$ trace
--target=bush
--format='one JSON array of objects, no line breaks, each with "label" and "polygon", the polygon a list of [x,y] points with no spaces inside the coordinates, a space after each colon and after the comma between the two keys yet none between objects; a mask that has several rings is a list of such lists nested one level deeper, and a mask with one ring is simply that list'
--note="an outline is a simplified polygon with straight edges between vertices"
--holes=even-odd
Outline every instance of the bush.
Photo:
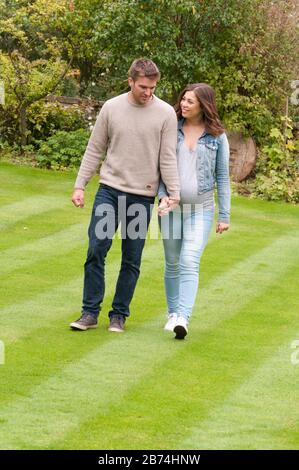
[{"label": "bush", "polygon": [[[59,94],[66,96],[74,97],[78,96],[80,91],[80,87],[77,80],[74,77],[68,76],[66,77],[65,77],[62,84],[59,89]],[[58,89],[56,92],[57,93]]]},{"label": "bush", "polygon": [[[53,102],[38,101],[31,105],[27,111],[27,126],[28,144],[32,144],[35,148],[39,148],[37,141],[45,140],[58,131],[73,131],[84,128],[88,129],[89,124],[83,112],[78,106],[74,105],[70,107],[66,107],[57,102]],[[0,106],[0,131],[1,139],[7,141],[11,146],[19,142],[19,130],[18,113],[15,105],[9,105],[4,108]]]},{"label": "bush", "polygon": [[85,119],[83,111],[78,106],[74,105],[71,107],[66,107],[57,102],[46,102],[40,101],[31,105],[27,112],[29,134],[28,143],[33,143],[34,146],[37,140],[45,140],[58,131],[75,131],[79,129],[86,128],[87,130],[88,124]]},{"label": "bush", "polygon": [[290,118],[282,118],[284,129],[283,133],[279,128],[273,128],[268,139],[269,143],[262,148],[257,163],[255,179],[240,186],[240,192],[248,191],[252,196],[274,201],[281,200],[293,203],[299,203],[299,139],[293,137],[293,128]]},{"label": "bush", "polygon": [[9,105],[5,107],[0,106],[0,134],[2,142],[6,142],[11,145],[14,145],[18,139],[19,132],[18,123],[17,119],[18,119],[16,107],[13,105]]},{"label": "bush", "polygon": [[258,174],[252,185],[252,195],[257,197],[271,201],[277,201],[281,200],[297,204],[299,203],[299,179],[294,176],[290,176],[289,172],[285,170],[279,174],[272,171],[268,175]]},{"label": "bush", "polygon": [[89,131],[83,129],[79,129],[72,132],[58,131],[44,142],[40,142],[40,149],[38,150],[36,158],[38,166],[50,169],[64,169],[68,167],[77,167],[79,166],[89,138]]}]

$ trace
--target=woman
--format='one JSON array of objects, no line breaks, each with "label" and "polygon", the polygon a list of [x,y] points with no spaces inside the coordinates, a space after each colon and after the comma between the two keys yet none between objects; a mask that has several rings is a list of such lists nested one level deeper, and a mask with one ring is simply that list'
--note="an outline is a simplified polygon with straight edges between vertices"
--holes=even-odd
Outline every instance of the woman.
[{"label": "woman", "polygon": [[230,215],[229,151],[228,141],[217,112],[214,90],[208,85],[203,83],[189,85],[183,90],[175,107],[178,118],[178,134],[177,155],[181,189],[181,199],[179,207],[174,208],[173,203],[168,197],[165,187],[161,180],[159,190],[159,216],[159,220],[163,241],[165,256],[165,285],[168,307],[168,318],[164,330],[175,331],[176,339],[184,339],[188,331],[188,325],[196,297],[198,286],[200,259],[208,239],[212,227],[214,215],[214,188],[216,183],[217,189],[219,212],[216,232],[221,233],[229,229]]}]

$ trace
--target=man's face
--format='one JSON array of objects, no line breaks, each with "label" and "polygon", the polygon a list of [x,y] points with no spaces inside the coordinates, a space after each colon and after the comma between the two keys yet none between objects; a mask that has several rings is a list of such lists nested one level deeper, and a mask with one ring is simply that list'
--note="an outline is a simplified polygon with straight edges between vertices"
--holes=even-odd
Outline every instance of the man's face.
[{"label": "man's face", "polygon": [[143,76],[139,76],[135,81],[131,78],[128,79],[130,88],[131,88],[131,92],[133,99],[136,103],[136,104],[143,105],[147,104],[152,98],[157,83],[157,79],[150,78]]}]

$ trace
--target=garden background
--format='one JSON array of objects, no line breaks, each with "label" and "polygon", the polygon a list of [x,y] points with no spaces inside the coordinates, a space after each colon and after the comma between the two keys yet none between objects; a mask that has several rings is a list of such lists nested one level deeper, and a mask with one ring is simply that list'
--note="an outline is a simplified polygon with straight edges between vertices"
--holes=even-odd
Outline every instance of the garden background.
[{"label": "garden background", "polygon": [[[299,371],[298,279],[299,243],[298,115],[299,105],[298,1],[218,0],[144,0],[0,1],[0,227],[1,231],[0,298],[0,449],[299,449],[298,375]],[[68,330],[68,323],[79,316],[82,288],[82,271],[87,245],[87,230],[91,206],[98,181],[93,180],[86,191],[87,206],[83,211],[72,208],[70,200],[75,177],[97,110],[103,101],[127,90],[127,70],[134,57],[147,56],[158,63],[162,76],[156,94],[173,105],[185,83],[208,82],[215,88],[220,115],[228,131],[253,138],[257,147],[257,163],[246,181],[233,182],[232,224],[228,234],[212,235],[202,261],[201,284],[188,337],[183,343],[175,341],[163,331],[166,307],[163,289],[163,253],[160,239],[147,239],[143,260],[142,272],[125,335],[112,336],[107,330],[107,316],[119,267],[119,240],[115,240],[107,262],[107,292],[98,329],[80,334]],[[63,96],[75,100],[72,106],[64,106],[57,97]],[[154,213],[153,226],[158,223]]]}]

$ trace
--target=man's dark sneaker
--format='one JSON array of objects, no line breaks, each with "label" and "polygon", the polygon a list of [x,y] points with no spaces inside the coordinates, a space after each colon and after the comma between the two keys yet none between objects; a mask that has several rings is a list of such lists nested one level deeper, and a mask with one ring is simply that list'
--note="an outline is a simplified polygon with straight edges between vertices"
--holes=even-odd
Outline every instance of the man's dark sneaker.
[{"label": "man's dark sneaker", "polygon": [[92,329],[97,328],[97,318],[93,315],[87,313],[83,313],[81,317],[77,320],[71,323],[70,325],[71,329],[84,331],[88,329]]},{"label": "man's dark sneaker", "polygon": [[110,320],[110,324],[108,330],[112,332],[124,332],[125,317],[123,315],[119,314],[114,314],[116,315],[111,315]]}]

